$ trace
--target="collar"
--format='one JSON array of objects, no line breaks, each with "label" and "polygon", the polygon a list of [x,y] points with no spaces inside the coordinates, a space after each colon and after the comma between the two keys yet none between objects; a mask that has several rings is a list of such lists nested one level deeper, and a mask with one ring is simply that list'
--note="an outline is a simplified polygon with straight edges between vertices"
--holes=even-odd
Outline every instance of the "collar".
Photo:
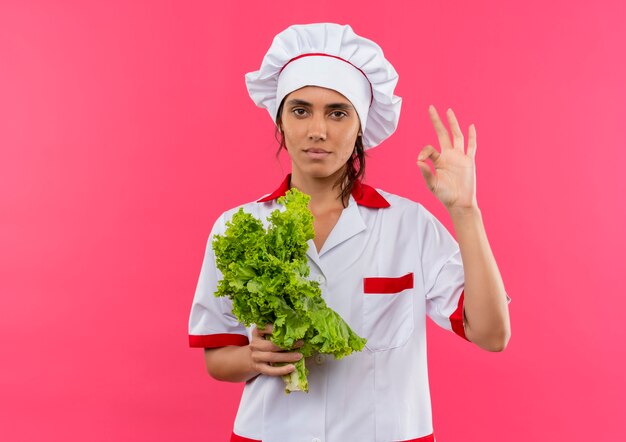
[{"label": "collar", "polygon": [[[377,191],[371,186],[361,183],[360,181],[356,181],[353,186],[351,194],[357,204],[365,207],[374,208],[385,208],[390,207],[390,203]],[[278,188],[269,195],[258,200],[258,203],[271,201],[285,195],[290,187],[291,174],[288,174]]]}]

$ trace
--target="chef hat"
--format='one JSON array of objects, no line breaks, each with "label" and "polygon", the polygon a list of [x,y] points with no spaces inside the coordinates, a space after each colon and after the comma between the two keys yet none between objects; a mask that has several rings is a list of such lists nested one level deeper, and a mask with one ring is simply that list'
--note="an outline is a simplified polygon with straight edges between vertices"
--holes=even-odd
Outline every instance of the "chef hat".
[{"label": "chef hat", "polygon": [[401,98],[393,94],[399,77],[392,65],[385,59],[382,49],[373,41],[356,35],[350,26],[331,23],[317,23],[305,25],[293,25],[276,35],[258,71],[247,73],[245,79],[249,94],[258,107],[267,108],[274,122],[282,99],[291,92],[307,85],[324,87],[335,90],[345,96],[354,106],[360,119],[363,136],[363,144],[366,149],[377,146],[394,132],[397,126],[401,107]]}]

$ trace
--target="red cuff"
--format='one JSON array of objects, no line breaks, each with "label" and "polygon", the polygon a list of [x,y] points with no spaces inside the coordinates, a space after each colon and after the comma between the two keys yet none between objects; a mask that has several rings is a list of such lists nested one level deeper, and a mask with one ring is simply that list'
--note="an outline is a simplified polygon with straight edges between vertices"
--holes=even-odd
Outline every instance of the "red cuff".
[{"label": "red cuff", "polygon": [[248,345],[249,341],[247,336],[239,334],[214,334],[210,335],[189,335],[189,347],[210,348],[217,348],[231,345],[242,346]]},{"label": "red cuff", "polygon": [[464,290],[460,296],[457,308],[453,314],[449,318],[451,323],[452,329],[457,335],[468,341],[469,341],[465,335],[464,326],[463,316],[463,312]]},{"label": "red cuff", "polygon": [[402,442],[435,442],[434,435],[435,434],[431,434],[426,436],[418,438],[405,441]]},{"label": "red cuff", "polygon": [[[237,435],[233,432],[231,435],[230,442],[262,442],[261,440],[251,439]],[[431,434],[426,436],[414,439],[403,441],[401,442],[435,442],[434,435],[435,434]]]},{"label": "red cuff", "polygon": [[262,441],[254,439],[251,439],[240,436],[237,435],[233,432],[230,439],[230,442],[262,442]]}]

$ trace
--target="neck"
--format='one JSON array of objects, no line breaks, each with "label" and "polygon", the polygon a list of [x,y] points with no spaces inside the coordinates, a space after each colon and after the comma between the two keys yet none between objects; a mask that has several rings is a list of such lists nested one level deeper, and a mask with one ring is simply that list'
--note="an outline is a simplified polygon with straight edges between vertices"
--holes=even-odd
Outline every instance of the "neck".
[{"label": "neck", "polygon": [[291,177],[290,187],[294,187],[303,192],[310,195],[311,199],[309,205],[312,210],[321,209],[343,208],[344,206],[340,197],[341,191],[341,186],[335,184],[343,172],[343,170],[339,170],[337,173],[330,176],[321,178],[308,176],[301,174],[294,170]]}]

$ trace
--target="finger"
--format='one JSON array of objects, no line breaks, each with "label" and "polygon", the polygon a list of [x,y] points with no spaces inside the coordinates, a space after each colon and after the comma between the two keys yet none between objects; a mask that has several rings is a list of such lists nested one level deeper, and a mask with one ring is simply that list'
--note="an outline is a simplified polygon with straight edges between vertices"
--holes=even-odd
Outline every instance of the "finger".
[{"label": "finger", "polygon": [[275,344],[271,339],[271,335],[267,334],[263,335],[253,332],[252,338],[250,343],[250,347],[254,350],[266,351],[270,351],[277,352],[284,351],[284,349]]},{"label": "finger", "polygon": [[476,130],[474,124],[469,125],[468,146],[467,153],[473,160],[475,157],[477,145],[476,142]]},{"label": "finger", "polygon": [[441,149],[451,149],[452,147],[449,136],[447,130],[439,117],[437,112],[434,106],[430,104],[429,109],[429,113],[431,121],[434,127],[437,134]]},{"label": "finger", "polygon": [[431,192],[434,192],[436,185],[436,177],[431,170],[428,164],[424,162],[418,161],[417,164],[426,182],[427,186]]},{"label": "finger", "polygon": [[291,373],[296,370],[294,365],[291,364],[278,366],[272,366],[267,364],[261,363],[257,363],[259,364],[254,364],[254,370],[262,374],[273,376],[282,376]]},{"label": "finger", "polygon": [[453,137],[454,148],[460,150],[464,153],[464,138],[458,122],[454,113],[450,107],[447,112],[448,119]]},{"label": "finger", "polygon": [[256,351],[251,353],[252,360],[256,363],[289,363],[298,361],[302,358],[302,354],[297,352],[292,352],[286,353],[282,352],[260,351]]},{"label": "finger", "polygon": [[255,333],[259,336],[271,335],[273,331],[273,325],[271,324],[266,324],[264,327],[260,328],[258,326],[253,329],[253,333]]},{"label": "finger", "polygon": [[425,162],[429,157],[434,164],[439,158],[440,157],[440,153],[431,145],[427,145],[419,152],[418,157],[418,162]]},{"label": "finger", "polygon": [[303,340],[299,340],[295,342],[293,348],[296,349],[294,348],[299,348],[303,346],[304,345],[304,341]]},{"label": "finger", "polygon": [[429,158],[434,162],[438,159],[440,155],[433,146],[427,145],[421,151],[418,156],[417,164],[424,178],[429,189],[433,192],[436,187],[436,181],[437,179],[435,175],[431,170],[429,164],[425,160]]},{"label": "finger", "polygon": [[251,348],[255,351],[270,352],[283,352],[284,350],[270,341],[269,339],[257,338],[250,343]]}]

